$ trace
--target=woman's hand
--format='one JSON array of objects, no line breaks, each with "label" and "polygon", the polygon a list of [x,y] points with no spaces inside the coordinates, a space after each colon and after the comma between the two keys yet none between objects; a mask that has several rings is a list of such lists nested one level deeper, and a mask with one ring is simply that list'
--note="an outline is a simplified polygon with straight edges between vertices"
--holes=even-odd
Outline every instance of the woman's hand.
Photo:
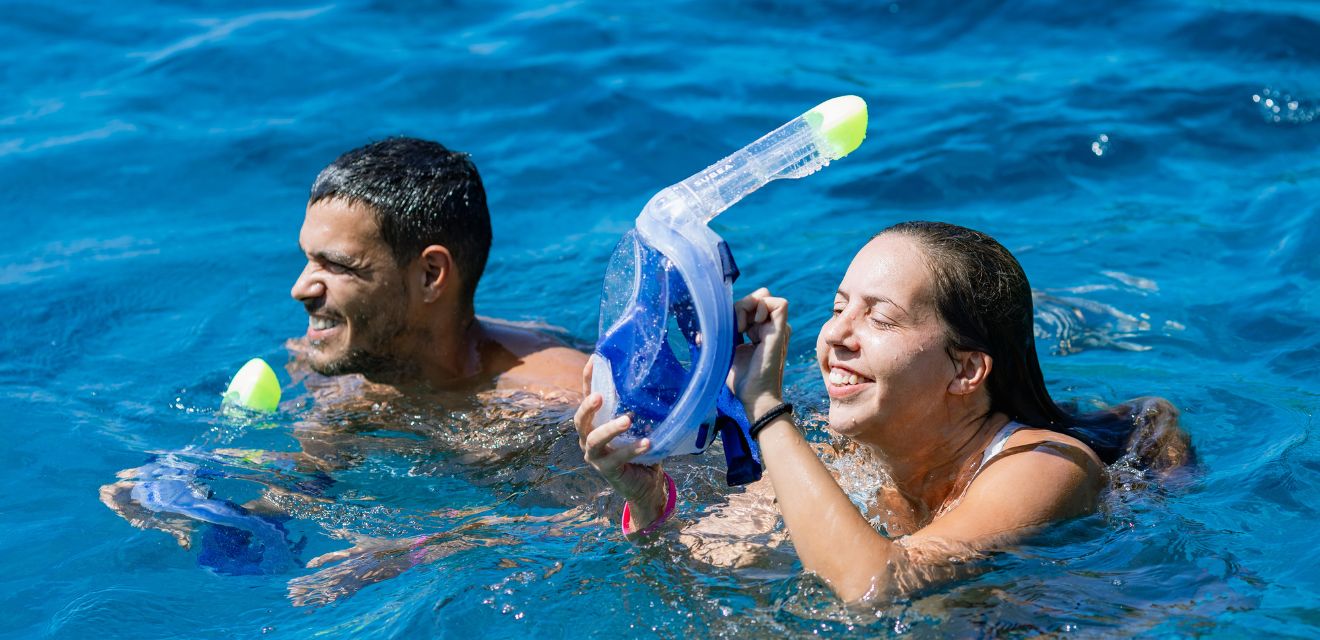
[{"label": "woman's hand", "polygon": [[787,320],[787,299],[771,296],[767,288],[760,288],[734,304],[738,332],[747,334],[750,343],[736,346],[728,383],[742,403],[750,419],[762,415],[782,402],[783,394],[783,373],[791,330]]},{"label": "woman's hand", "polygon": [[651,443],[649,439],[641,439],[629,444],[616,447],[612,444],[614,439],[628,430],[632,419],[625,414],[603,424],[598,428],[593,427],[593,421],[603,402],[601,394],[591,393],[592,365],[589,361],[583,371],[583,400],[574,417],[584,460],[593,468],[621,495],[631,504],[634,528],[643,529],[661,515],[666,501],[666,490],[664,478],[660,465],[641,465],[630,461],[649,450]]}]

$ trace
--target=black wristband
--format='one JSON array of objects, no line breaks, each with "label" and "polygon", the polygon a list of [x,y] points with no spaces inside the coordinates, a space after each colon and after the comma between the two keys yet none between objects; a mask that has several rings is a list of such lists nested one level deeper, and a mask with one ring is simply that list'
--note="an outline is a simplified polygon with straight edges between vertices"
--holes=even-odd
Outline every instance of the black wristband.
[{"label": "black wristband", "polygon": [[790,403],[782,403],[772,409],[752,424],[749,429],[749,436],[754,441],[758,438],[759,432],[771,423],[775,419],[786,413],[791,414],[794,406]]}]

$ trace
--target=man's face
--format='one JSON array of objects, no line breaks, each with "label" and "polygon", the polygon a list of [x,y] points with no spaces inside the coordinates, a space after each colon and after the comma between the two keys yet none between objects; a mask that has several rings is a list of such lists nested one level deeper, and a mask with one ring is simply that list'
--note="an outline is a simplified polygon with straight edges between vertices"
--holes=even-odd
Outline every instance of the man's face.
[{"label": "man's face", "polygon": [[408,296],[403,273],[380,234],[375,217],[366,205],[337,198],[330,198],[311,205],[307,208],[299,239],[300,248],[307,257],[307,264],[291,290],[291,296],[303,303],[309,316],[307,334],[310,366],[321,374],[374,373],[400,369],[395,352],[396,343],[406,328]]}]

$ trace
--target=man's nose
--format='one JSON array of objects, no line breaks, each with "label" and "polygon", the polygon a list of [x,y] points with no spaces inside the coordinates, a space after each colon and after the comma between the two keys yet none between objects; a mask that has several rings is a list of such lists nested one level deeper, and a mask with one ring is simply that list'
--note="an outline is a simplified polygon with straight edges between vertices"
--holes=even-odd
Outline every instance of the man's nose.
[{"label": "man's nose", "polygon": [[321,297],[325,295],[325,284],[313,276],[313,265],[309,262],[297,279],[293,285],[290,293],[293,298],[304,303]]}]

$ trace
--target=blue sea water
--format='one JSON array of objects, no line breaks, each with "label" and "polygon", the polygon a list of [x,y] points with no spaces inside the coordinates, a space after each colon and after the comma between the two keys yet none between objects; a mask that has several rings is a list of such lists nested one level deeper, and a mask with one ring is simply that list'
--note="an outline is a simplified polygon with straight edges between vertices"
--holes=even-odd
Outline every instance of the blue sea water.
[{"label": "blue sea water", "polygon": [[[806,636],[1175,635],[1314,637],[1320,630],[1320,511],[1320,388],[1320,6],[1305,1],[1010,1],[565,3],[353,0],[333,3],[174,2],[0,3],[0,237],[0,452],[0,636],[45,638]],[[870,136],[856,154],[801,182],[772,184],[715,220],[744,272],[737,294],[765,283],[793,302],[789,393],[810,412],[825,405],[811,362],[814,337],[849,259],[873,232],[900,219],[942,219],[990,232],[1018,255],[1038,292],[1037,332],[1048,382],[1057,397],[1106,402],[1152,393],[1177,403],[1200,456],[1199,471],[1175,485],[1118,482],[1102,510],[1002,557],[983,575],[874,610],[845,610],[788,558],[758,570],[722,570],[691,561],[673,541],[639,549],[588,516],[616,517],[618,506],[583,469],[561,419],[388,405],[327,414],[282,371],[288,404],[267,423],[221,415],[218,394],[247,357],[287,362],[283,341],[304,331],[305,313],[286,293],[303,262],[295,242],[311,178],[341,151],[394,133],[429,137],[472,154],[489,190],[496,243],[477,301],[480,314],[559,325],[582,344],[594,341],[602,264],[647,198],[830,96],[854,93],[870,102]],[[287,585],[313,570],[236,577],[207,570],[163,532],[137,530],[99,503],[97,488],[160,450],[299,449],[294,430],[321,419],[358,433],[324,500],[291,500],[291,530],[309,541],[303,558],[346,547],[345,532],[386,537],[455,530],[444,557],[324,606],[293,606]],[[214,488],[237,501],[301,481],[233,460],[200,460],[249,478]],[[685,475],[680,517],[697,517],[718,492],[699,467]],[[475,424],[496,461],[474,457],[445,430]],[[589,512],[563,526],[517,516],[551,516],[578,502]]]}]

